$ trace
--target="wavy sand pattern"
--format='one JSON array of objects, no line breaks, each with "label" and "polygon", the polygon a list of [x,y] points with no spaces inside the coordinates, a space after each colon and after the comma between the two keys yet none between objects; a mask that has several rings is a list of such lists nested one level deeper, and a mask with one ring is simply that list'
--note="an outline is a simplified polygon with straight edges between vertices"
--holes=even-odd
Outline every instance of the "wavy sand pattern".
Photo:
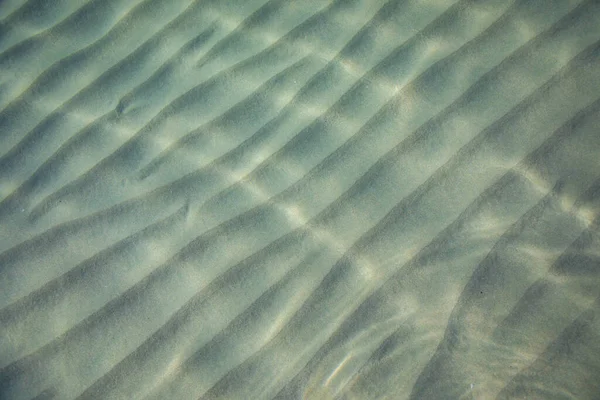
[{"label": "wavy sand pattern", "polygon": [[0,9],[0,399],[599,399],[600,382],[600,1],[571,0],[3,0]]}]

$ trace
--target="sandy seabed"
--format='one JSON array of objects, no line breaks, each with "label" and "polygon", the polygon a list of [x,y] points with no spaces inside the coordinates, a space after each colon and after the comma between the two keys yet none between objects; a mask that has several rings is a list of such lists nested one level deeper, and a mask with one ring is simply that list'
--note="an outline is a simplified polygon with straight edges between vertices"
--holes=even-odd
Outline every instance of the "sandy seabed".
[{"label": "sandy seabed", "polygon": [[197,0],[0,0],[0,399],[53,399],[600,399],[600,2],[596,0]]}]

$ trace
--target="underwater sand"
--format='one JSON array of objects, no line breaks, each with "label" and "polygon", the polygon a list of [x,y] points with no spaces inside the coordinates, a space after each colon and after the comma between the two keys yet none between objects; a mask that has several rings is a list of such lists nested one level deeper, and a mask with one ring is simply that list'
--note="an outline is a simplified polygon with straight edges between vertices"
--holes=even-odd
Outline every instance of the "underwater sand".
[{"label": "underwater sand", "polygon": [[0,399],[49,399],[600,399],[600,2],[596,0],[197,0],[0,0]]}]

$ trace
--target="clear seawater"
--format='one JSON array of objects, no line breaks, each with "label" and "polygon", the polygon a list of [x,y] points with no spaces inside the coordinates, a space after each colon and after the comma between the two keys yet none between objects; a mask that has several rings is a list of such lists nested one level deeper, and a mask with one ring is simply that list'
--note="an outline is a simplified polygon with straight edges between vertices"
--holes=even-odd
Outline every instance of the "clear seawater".
[{"label": "clear seawater", "polygon": [[281,399],[600,399],[600,1],[587,0],[0,0],[0,399]]}]

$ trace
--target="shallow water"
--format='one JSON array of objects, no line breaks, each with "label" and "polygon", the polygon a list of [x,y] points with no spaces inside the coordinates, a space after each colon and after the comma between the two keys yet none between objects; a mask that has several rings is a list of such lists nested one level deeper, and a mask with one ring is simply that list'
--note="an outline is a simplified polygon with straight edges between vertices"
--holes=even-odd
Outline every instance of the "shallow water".
[{"label": "shallow water", "polygon": [[600,399],[600,7],[599,1],[551,0],[227,0],[0,0],[0,399]]}]

